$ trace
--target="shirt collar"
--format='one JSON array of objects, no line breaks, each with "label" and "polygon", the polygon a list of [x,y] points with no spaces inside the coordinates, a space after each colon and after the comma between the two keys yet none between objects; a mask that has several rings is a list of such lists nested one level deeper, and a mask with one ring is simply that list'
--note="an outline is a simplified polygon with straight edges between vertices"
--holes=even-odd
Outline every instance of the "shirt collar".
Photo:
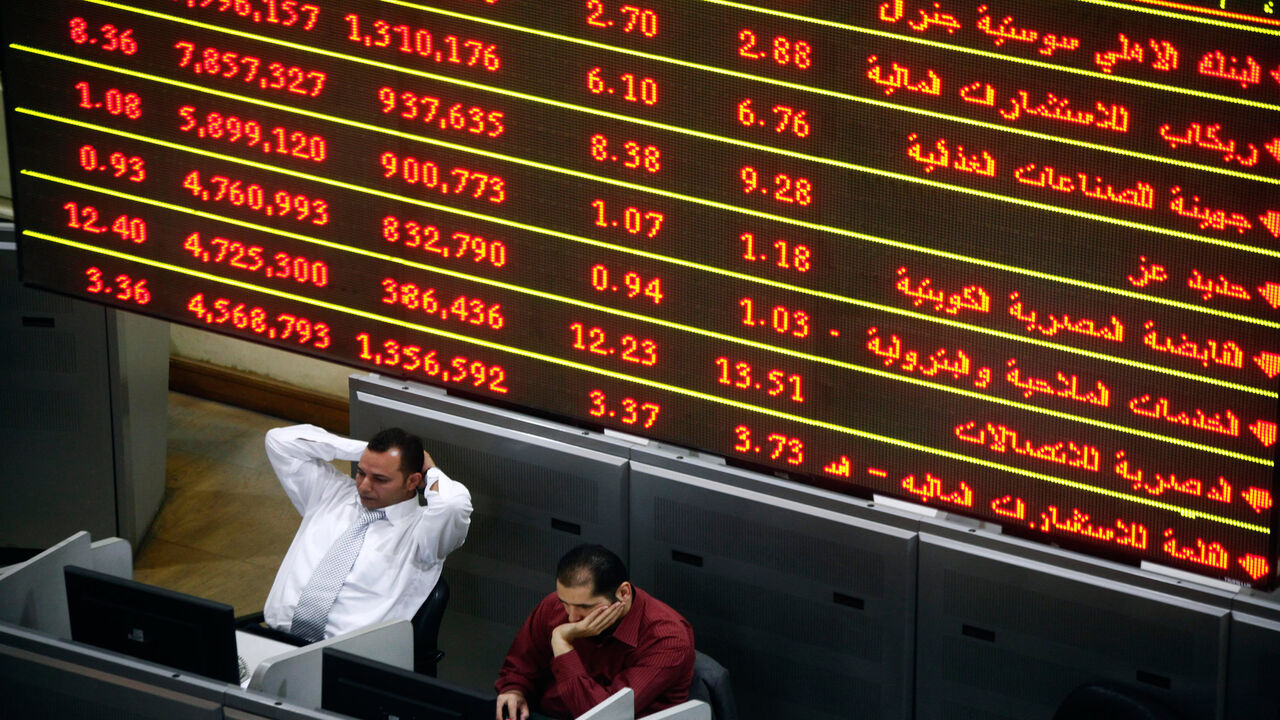
[{"label": "shirt collar", "polygon": [[633,585],[633,599],[631,607],[612,633],[612,637],[634,648],[638,646],[640,631],[645,610],[645,596]]},{"label": "shirt collar", "polygon": [[[386,514],[386,518],[393,526],[409,518],[418,511],[418,495],[416,494],[405,501],[381,508]],[[363,507],[360,503],[358,494],[353,494],[352,503],[353,510],[358,510]]]}]

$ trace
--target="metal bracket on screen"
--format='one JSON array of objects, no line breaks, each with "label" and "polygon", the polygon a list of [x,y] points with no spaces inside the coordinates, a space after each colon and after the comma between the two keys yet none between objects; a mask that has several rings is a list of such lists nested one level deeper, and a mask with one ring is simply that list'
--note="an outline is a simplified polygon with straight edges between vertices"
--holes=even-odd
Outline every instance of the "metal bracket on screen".
[{"label": "metal bracket on screen", "polygon": [[[401,389],[444,396],[449,394],[446,389],[422,383],[403,381],[393,376],[386,377],[393,382],[401,381]],[[355,372],[348,376],[349,380],[353,378],[367,378],[373,380],[379,380],[383,377],[379,373],[371,372]],[[361,393],[362,396],[366,394]]]},{"label": "metal bracket on screen", "polygon": [[647,438],[608,428],[602,428],[602,432],[605,436],[617,439],[637,445],[648,445],[652,442]]},{"label": "metal bracket on screen", "polygon": [[678,460],[690,460],[709,465],[723,466],[727,465],[725,457],[721,455],[699,451],[682,446],[660,441],[649,441],[650,449],[661,451],[675,457]]},{"label": "metal bracket on screen", "polygon": [[1232,582],[1228,580],[1216,579],[1182,570],[1168,566],[1144,560],[1139,563],[1139,568],[1143,571],[1173,579],[1182,583],[1192,583],[1233,593],[1241,591],[1241,584]]},{"label": "metal bracket on screen", "polygon": [[872,502],[889,508],[940,520],[971,530],[978,530],[997,535],[1002,534],[1003,530],[1000,525],[961,515],[949,513],[939,508],[930,507],[879,494],[873,494]]}]

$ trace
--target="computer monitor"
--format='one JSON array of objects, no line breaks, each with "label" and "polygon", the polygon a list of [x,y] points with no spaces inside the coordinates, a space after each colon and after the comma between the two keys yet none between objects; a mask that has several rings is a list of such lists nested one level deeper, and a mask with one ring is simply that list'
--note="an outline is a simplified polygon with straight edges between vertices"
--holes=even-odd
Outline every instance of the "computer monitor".
[{"label": "computer monitor", "polygon": [[239,683],[233,608],[229,605],[74,566],[68,566],[64,569],[72,640],[230,683]]},{"label": "computer monitor", "polygon": [[322,709],[347,715],[362,720],[492,720],[495,710],[495,697],[469,690],[423,675],[331,648],[325,648],[322,662]]}]

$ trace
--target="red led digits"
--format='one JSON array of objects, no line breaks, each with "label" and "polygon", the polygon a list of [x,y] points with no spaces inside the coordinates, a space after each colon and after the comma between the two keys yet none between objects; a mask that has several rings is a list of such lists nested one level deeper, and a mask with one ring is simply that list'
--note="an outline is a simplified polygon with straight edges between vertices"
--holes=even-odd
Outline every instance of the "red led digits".
[{"label": "red led digits", "polygon": [[719,372],[717,382],[744,390],[765,392],[769,395],[776,397],[781,396],[800,403],[804,402],[802,376],[777,369],[771,369],[760,373],[747,361],[733,361],[727,357],[722,356],[715,359]]},{"label": "red led digits", "polygon": [[212,237],[205,241],[199,233],[192,233],[184,239],[183,246],[192,256],[204,263],[221,264],[249,272],[260,273],[270,278],[291,279],[300,284],[307,284],[323,288],[329,281],[329,266],[324,262],[282,252],[275,253],[269,262],[263,256],[266,251],[262,247],[220,237]]},{"label": "red led digits", "polygon": [[751,298],[741,298],[738,303],[743,312],[741,322],[744,326],[753,327],[769,327],[779,334],[786,334],[798,338],[808,337],[810,333],[810,317],[806,312],[781,306],[776,306],[766,311],[762,312],[757,309],[755,301]]},{"label": "red led digits", "polygon": [[739,123],[747,127],[771,127],[774,132],[780,134],[787,134],[800,138],[809,137],[812,128],[807,118],[807,111],[779,104],[774,105],[769,109],[770,116],[757,113],[752,98],[745,98],[737,104],[737,119]]},{"label": "red led digits", "polygon": [[569,326],[574,339],[572,345],[574,349],[605,356],[618,355],[623,361],[648,366],[654,366],[658,360],[658,346],[654,341],[647,339],[639,339],[631,335],[623,335],[615,346],[610,340],[607,333],[600,327],[586,327],[583,323],[575,322]]},{"label": "red led digits", "polygon": [[608,73],[601,67],[597,66],[588,71],[586,78],[586,86],[593,95],[616,95],[629,102],[638,102],[648,106],[655,106],[659,100],[659,86],[657,81],[649,77],[638,77],[633,73],[628,72],[615,75]]},{"label": "red led digits", "polygon": [[122,91],[116,88],[109,88],[102,92],[100,96],[95,94],[88,83],[82,81],[73,85],[79,95],[79,107],[84,109],[91,110],[105,109],[111,116],[123,116],[132,120],[140,119],[142,112],[142,105],[140,97],[136,93]]},{"label": "red led digits", "polygon": [[257,23],[266,23],[288,28],[298,28],[308,31],[314,28],[320,15],[320,8],[310,3],[302,3],[297,0],[177,0],[184,3],[189,8],[210,8],[217,12],[226,13]]},{"label": "red led digits", "polygon": [[657,13],[653,10],[632,5],[622,5],[615,11],[609,11],[602,0],[587,0],[586,5],[587,12],[586,23],[591,26],[606,29],[616,29],[624,33],[634,33],[650,38],[657,37],[659,25]]},{"label": "red led digits", "polygon": [[87,144],[80,147],[78,153],[79,164],[85,170],[91,172],[110,172],[114,178],[124,177],[132,182],[142,182],[146,177],[145,161],[141,157],[128,155],[122,152],[116,151],[103,155],[96,146]]},{"label": "red led digits", "polygon": [[434,96],[423,95],[410,91],[399,91],[390,87],[383,87],[378,89],[378,97],[382,104],[381,111],[385,114],[395,113],[406,120],[419,120],[424,123],[438,127],[442,130],[456,130],[489,137],[499,137],[505,130],[503,112],[455,102],[450,104]]},{"label": "red led digits", "polygon": [[432,60],[437,63],[480,67],[489,72],[495,72],[501,69],[501,59],[496,45],[473,39],[464,39],[453,35],[433,36],[429,30],[402,24],[393,25],[381,19],[376,20],[369,24],[367,33],[362,30],[361,18],[355,14],[349,14],[343,17],[349,26],[348,40],[370,47],[394,47],[401,53],[414,55]]},{"label": "red led digits", "polygon": [[603,391],[596,389],[589,392],[590,406],[587,412],[594,417],[609,418],[628,425],[637,425],[643,428],[649,428],[653,426],[661,410],[660,404],[650,402],[644,402],[628,397],[616,402],[612,402]]},{"label": "red led digits", "polygon": [[757,440],[751,428],[745,425],[739,425],[734,428],[735,443],[732,447],[735,451],[749,455],[756,455],[765,454],[772,460],[784,459],[789,465],[800,465],[804,460],[804,444],[801,439],[792,437],[776,432],[767,434],[763,443]]},{"label": "red led digits", "polygon": [[386,178],[398,177],[406,183],[439,190],[443,194],[467,194],[476,199],[484,199],[492,203],[501,203],[506,199],[505,182],[502,177],[456,166],[445,175],[435,162],[397,154],[389,151],[379,155],[379,162]]},{"label": "red led digits", "polygon": [[601,134],[595,134],[590,137],[590,153],[593,159],[599,162],[614,162],[621,163],[624,167],[632,169],[642,168],[649,173],[658,173],[661,169],[661,151],[653,145],[644,145],[632,140],[628,140],[622,143],[622,154],[610,151],[608,138]]},{"label": "red led digits", "polygon": [[620,215],[611,215],[605,201],[601,199],[594,199],[590,204],[596,211],[594,223],[597,227],[608,228],[620,228],[633,235],[643,235],[649,238],[656,237],[662,226],[665,216],[662,212],[651,210],[645,210],[630,206],[626,207],[621,211]]},{"label": "red led digits", "polygon": [[752,60],[762,60],[771,59],[776,65],[793,67],[804,70],[812,66],[812,48],[808,42],[801,40],[793,40],[779,35],[771,40],[761,41],[753,30],[743,28],[738,35],[738,56]]},{"label": "red led digits", "polygon": [[323,71],[308,70],[295,66],[287,66],[279,62],[269,62],[263,67],[264,61],[257,57],[210,47],[199,48],[189,41],[179,41],[173,46],[180,51],[178,66],[189,69],[197,75],[213,76],[228,79],[238,78],[245,83],[256,84],[262,89],[283,90],[295,94],[316,97],[322,93],[327,76]]},{"label": "red led digits", "polygon": [[444,383],[464,384],[502,394],[508,393],[506,371],[502,366],[490,364],[463,356],[456,356],[450,359],[442,359],[436,350],[425,350],[420,346],[401,343],[393,339],[387,339],[378,344],[368,333],[361,332],[355,338],[360,345],[359,359],[378,365],[399,368],[409,372],[420,373]]},{"label": "red led digits", "polygon": [[[1274,391],[1280,376],[1280,342],[1266,330],[1280,315],[1280,270],[1258,261],[1280,242],[1280,201],[1264,191],[1280,160],[1280,134],[1259,118],[1280,84],[1280,53],[1251,31],[1265,12],[1238,10],[1229,26],[1188,25],[1183,15],[1138,16],[1118,6],[1015,18],[995,6],[877,0],[836,18],[845,3],[576,0],[550,14],[519,0],[372,3],[311,0],[159,0],[129,3],[10,2],[0,14],[24,28],[6,56],[20,132],[14,177],[19,216],[38,220],[24,249],[24,280],[100,303],[528,409],[538,415],[670,440],[841,493],[879,493],[988,520],[1042,541],[1274,587],[1279,582],[1269,532],[1277,530],[1272,461],[1280,439]],[[822,15],[869,30],[850,42],[808,22]],[[1047,222],[1065,242],[1021,242]],[[834,119],[864,133],[845,143],[830,135]]]},{"label": "red led digits", "polygon": [[784,239],[775,240],[771,245],[772,253],[764,252],[764,247],[757,247],[757,240],[753,232],[744,232],[738,237],[742,244],[742,253],[741,258],[749,262],[764,261],[770,261],[779,268],[804,273],[811,269],[813,254],[809,247],[801,244],[792,243]]},{"label": "red led digits", "polygon": [[402,243],[405,247],[418,248],[445,258],[469,259],[473,262],[499,267],[505,266],[507,262],[507,245],[500,240],[488,239],[482,236],[460,231],[453,232],[446,240],[438,226],[401,219],[395,216],[385,216],[382,220],[382,234],[385,240],[392,243]]},{"label": "red led digits", "polygon": [[87,280],[86,293],[109,295],[119,300],[130,302],[140,305],[145,305],[149,303],[152,295],[146,285],[146,279],[135,279],[125,274],[118,274],[113,281],[114,285],[108,284],[101,269],[95,266],[86,269],[85,274]]},{"label": "red led digits", "polygon": [[591,284],[594,289],[601,292],[623,293],[629,298],[641,297],[651,301],[656,305],[662,301],[663,296],[660,277],[646,278],[633,271],[624,272],[621,276],[621,284],[617,284],[616,272],[612,277],[608,268],[600,263],[591,267],[590,276]]},{"label": "red led digits", "polygon": [[71,40],[78,45],[90,44],[108,52],[119,52],[125,55],[134,55],[138,50],[138,45],[132,34],[134,30],[130,28],[122,29],[110,24],[105,24],[96,29],[91,31],[87,21],[81,17],[75,17],[70,20],[69,27]]},{"label": "red led digits", "polygon": [[382,304],[398,305],[411,310],[419,310],[428,315],[437,316],[442,320],[452,320],[499,330],[505,326],[505,318],[500,304],[490,304],[478,298],[463,296],[459,296],[448,302],[437,298],[435,288],[421,288],[415,284],[403,282],[390,278],[385,278],[381,284],[385,294],[381,299]]},{"label": "red led digits", "polygon": [[793,177],[785,173],[778,173],[774,175],[772,183],[762,183],[758,169],[752,166],[743,166],[740,170],[741,189],[746,194],[758,193],[769,196],[778,201],[803,206],[812,204],[814,191],[812,183],[808,179],[800,177]]},{"label": "red led digits", "polygon": [[217,140],[252,148],[257,147],[264,153],[280,154],[321,163],[327,156],[327,145],[324,137],[278,126],[267,129],[258,121],[213,111],[202,113],[193,106],[179,107],[178,113],[183,122],[179,129],[184,132],[194,133],[197,137]]},{"label": "red led digits", "polygon": [[192,171],[184,177],[182,186],[188,189],[194,197],[206,202],[221,202],[250,209],[268,216],[290,217],[299,221],[307,221],[316,225],[325,225],[329,222],[328,204],[325,200],[292,193],[286,190],[279,190],[269,197],[268,192],[259,184],[246,184],[242,181],[216,175],[208,178],[209,186],[205,185],[199,171]]},{"label": "red led digits", "polygon": [[317,349],[326,349],[333,343],[328,324],[285,313],[278,314],[273,317],[268,310],[224,298],[206,299],[202,292],[191,296],[185,308],[196,317],[214,325],[229,324],[238,329],[247,330],[270,339],[291,340],[301,345],[308,345]]},{"label": "red led digits", "polygon": [[144,243],[147,237],[146,224],[143,219],[126,215],[120,215],[109,221],[102,220],[97,207],[68,202],[62,206],[69,214],[67,227],[95,234],[111,232],[128,241],[138,244]]}]

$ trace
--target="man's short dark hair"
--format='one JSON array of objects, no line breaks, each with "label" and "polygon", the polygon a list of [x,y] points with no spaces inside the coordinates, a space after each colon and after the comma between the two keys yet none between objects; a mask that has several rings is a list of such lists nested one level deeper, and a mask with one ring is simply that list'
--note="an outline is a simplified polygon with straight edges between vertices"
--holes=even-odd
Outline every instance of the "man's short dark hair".
[{"label": "man's short dark hair", "polygon": [[381,430],[370,439],[367,446],[370,451],[381,453],[386,452],[393,448],[398,449],[401,455],[400,464],[400,469],[405,478],[416,472],[421,472],[423,463],[424,454],[422,442],[417,436],[408,433],[397,427]]},{"label": "man's short dark hair", "polygon": [[557,567],[556,580],[566,588],[579,587],[590,584],[592,596],[616,597],[617,588],[629,579],[625,564],[616,554],[601,545],[583,544],[568,551],[560,560]]}]

